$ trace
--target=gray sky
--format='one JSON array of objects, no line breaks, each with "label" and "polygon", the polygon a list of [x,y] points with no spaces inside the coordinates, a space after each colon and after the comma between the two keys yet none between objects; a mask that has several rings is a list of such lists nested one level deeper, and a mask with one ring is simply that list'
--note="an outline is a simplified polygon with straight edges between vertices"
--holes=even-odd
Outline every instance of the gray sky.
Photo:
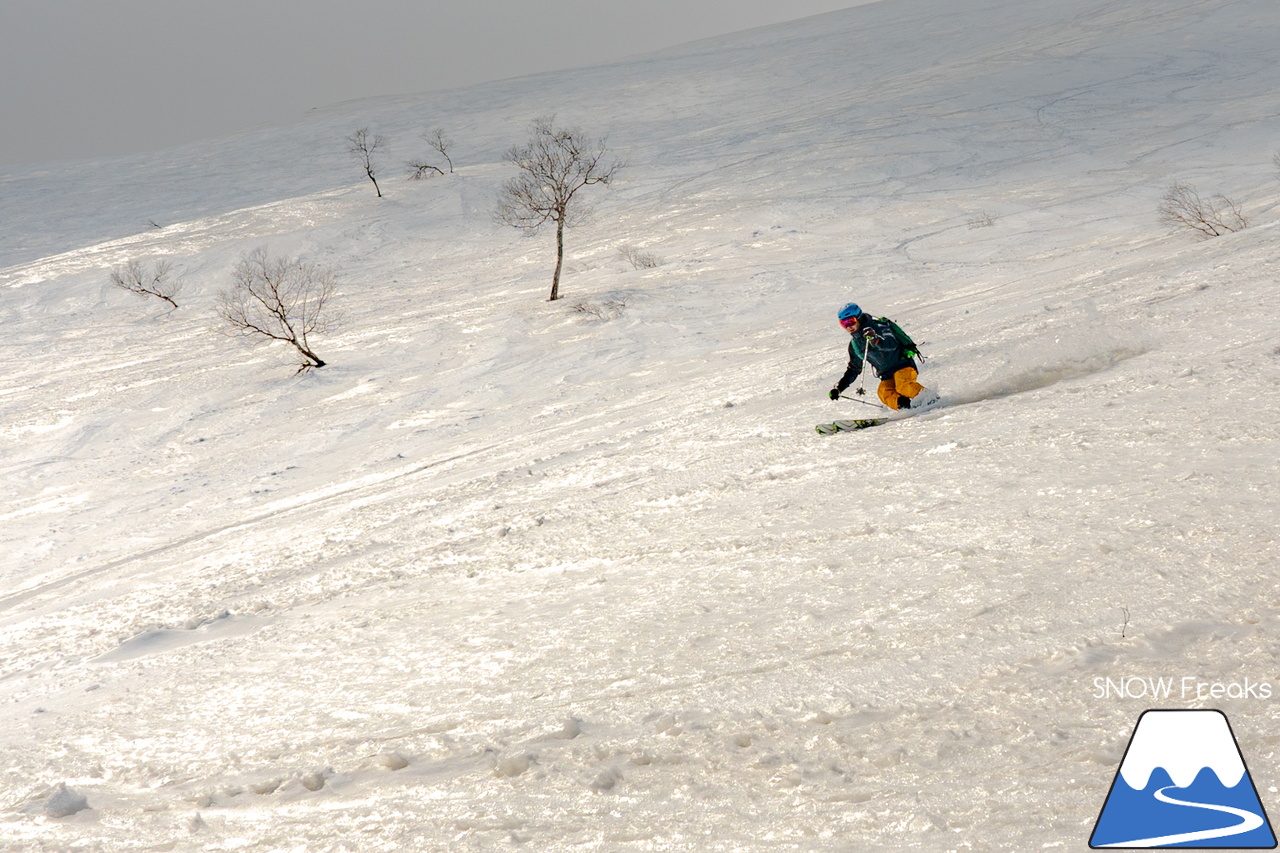
[{"label": "gray sky", "polygon": [[870,0],[497,0],[15,0],[0,0],[0,166],[94,157],[154,150],[298,115],[309,109],[361,97],[420,92],[599,62],[711,36],[858,5]]}]

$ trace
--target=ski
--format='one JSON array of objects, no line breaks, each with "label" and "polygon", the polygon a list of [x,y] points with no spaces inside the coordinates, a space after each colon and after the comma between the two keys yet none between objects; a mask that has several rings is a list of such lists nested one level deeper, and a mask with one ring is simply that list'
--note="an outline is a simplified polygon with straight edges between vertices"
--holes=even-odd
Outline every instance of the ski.
[{"label": "ski", "polygon": [[881,425],[893,421],[904,420],[942,408],[943,402],[938,395],[934,394],[922,401],[920,405],[909,410],[898,411],[891,415],[871,418],[842,420],[815,425],[816,431],[821,435],[829,435],[841,432],[857,431]]},{"label": "ski", "polygon": [[838,432],[855,431],[865,429],[883,424],[893,419],[885,417],[879,418],[842,420],[816,425],[816,431],[821,435],[830,435]]}]

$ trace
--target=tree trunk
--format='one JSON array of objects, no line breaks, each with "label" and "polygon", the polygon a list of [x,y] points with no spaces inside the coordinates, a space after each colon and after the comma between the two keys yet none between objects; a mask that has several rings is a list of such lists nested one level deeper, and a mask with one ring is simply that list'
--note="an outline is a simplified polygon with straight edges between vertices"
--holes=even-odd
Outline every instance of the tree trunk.
[{"label": "tree trunk", "polygon": [[307,347],[295,340],[291,342],[299,352],[307,358],[311,360],[312,364],[304,364],[303,369],[312,367],[317,368],[324,367],[327,363],[323,360]]},{"label": "tree trunk", "polygon": [[553,282],[549,301],[556,301],[559,297],[558,292],[559,282],[563,265],[564,249],[564,239],[563,235],[564,229],[563,217],[557,221],[557,229],[556,233],[557,241],[557,260],[553,278]]}]

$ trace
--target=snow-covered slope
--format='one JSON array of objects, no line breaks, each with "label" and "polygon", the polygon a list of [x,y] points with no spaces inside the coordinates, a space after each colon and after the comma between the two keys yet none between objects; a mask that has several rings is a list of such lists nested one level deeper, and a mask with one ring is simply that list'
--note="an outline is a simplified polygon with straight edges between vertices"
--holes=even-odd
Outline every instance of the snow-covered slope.
[{"label": "snow-covered slope", "polygon": [[[7,849],[615,849],[990,850],[1084,847],[1138,713],[1156,705],[1223,707],[1268,803],[1278,723],[1274,700],[1180,695],[1180,686],[1275,679],[1277,386],[1280,382],[1276,230],[1280,12],[1270,0],[886,0],[881,3],[595,68],[439,94],[339,105],[294,124],[137,158],[0,174],[0,315],[6,329],[0,366],[0,847]],[[546,113],[607,137],[630,167],[570,238],[564,301],[547,303],[553,246],[491,223],[503,151]],[[343,329],[316,344],[330,366],[296,377],[287,353],[218,336],[212,305],[241,254],[263,245],[339,267]],[[899,321],[926,347],[923,381],[961,406],[870,432],[819,439],[812,425],[862,408],[825,399],[845,359],[834,310],[850,299]],[[1211,242],[1165,232],[1155,219],[1161,193],[1177,179],[1240,201],[1254,226]],[[111,288],[109,269],[129,259],[171,258],[188,282],[176,311]],[[343,150],[342,137],[363,124],[392,138],[382,201]],[[456,174],[415,183],[389,174],[428,149],[415,135],[438,125],[455,139]],[[1117,698],[1096,686],[1133,676],[1177,678],[1172,697]],[[49,790],[63,782],[91,807],[64,818],[45,814]],[[666,260],[637,271],[617,255],[626,245]]]}]

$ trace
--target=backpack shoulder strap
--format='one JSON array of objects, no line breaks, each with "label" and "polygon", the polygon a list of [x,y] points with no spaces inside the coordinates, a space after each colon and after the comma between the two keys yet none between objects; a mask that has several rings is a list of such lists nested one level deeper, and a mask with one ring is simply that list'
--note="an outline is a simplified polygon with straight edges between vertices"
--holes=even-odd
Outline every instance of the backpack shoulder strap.
[{"label": "backpack shoulder strap", "polygon": [[904,330],[893,321],[886,317],[877,318],[877,320],[886,324],[893,331],[894,335],[902,346],[905,354],[910,358],[918,356],[923,357],[919,350],[918,346]]}]

